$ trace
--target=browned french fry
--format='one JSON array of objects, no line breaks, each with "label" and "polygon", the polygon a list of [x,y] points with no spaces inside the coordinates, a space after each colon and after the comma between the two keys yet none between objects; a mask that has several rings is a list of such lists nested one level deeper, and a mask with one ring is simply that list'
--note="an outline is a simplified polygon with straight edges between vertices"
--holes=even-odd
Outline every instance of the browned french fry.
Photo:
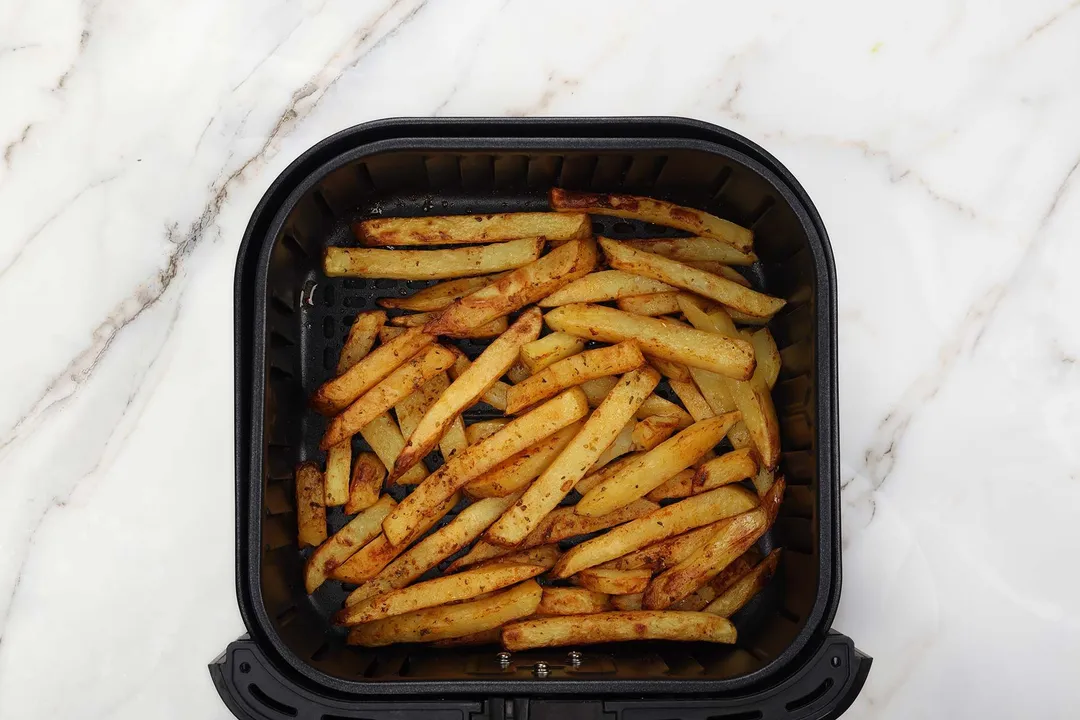
[{"label": "browned french fry", "polygon": [[[531,648],[642,640],[666,640],[735,643],[736,631],[730,621],[710,613],[667,611],[621,611],[599,613],[591,615],[554,616],[513,623],[503,628],[502,637],[504,647],[512,652]],[[707,618],[719,620],[722,624],[708,622]]]},{"label": "browned french fry", "polygon": [[521,361],[531,374],[540,371],[554,363],[581,352],[585,346],[585,342],[580,338],[563,333],[552,333],[524,345],[520,350]]},{"label": "browned french fry", "polygon": [[453,335],[515,311],[550,294],[559,288],[588,273],[595,267],[598,260],[595,242],[591,238],[567,242],[541,258],[502,277],[495,282],[455,302],[426,327],[427,333]]},{"label": "browned french fry", "polygon": [[531,371],[521,362],[517,362],[507,371],[507,376],[513,385],[523,382],[531,376]]},{"label": "browned french fry", "polygon": [[680,471],[689,467],[703,454],[717,444],[739,417],[737,413],[730,413],[696,423],[628,464],[620,473],[595,486],[585,494],[576,506],[576,511],[580,514],[593,516],[605,514],[643,496],[666,481]]},{"label": "browned french fry", "polygon": [[[497,410],[504,411],[506,392],[509,387],[507,383],[497,380],[482,394],[481,399]],[[457,380],[472,364],[465,354],[455,347],[450,348],[455,354],[454,364],[448,372],[453,380]]]},{"label": "browned french fry", "polygon": [[323,256],[323,270],[328,277],[386,278],[408,280],[446,279],[490,274],[522,267],[539,258],[544,246],[544,241],[536,238],[526,238],[507,242],[461,248],[433,250],[398,250],[332,247],[327,247]]},{"label": "browned french fry", "polygon": [[759,497],[764,497],[773,486],[775,479],[775,470],[762,467],[752,479],[756,491]]},{"label": "browned french fry", "polygon": [[703,610],[741,577],[752,570],[754,566],[761,558],[756,549],[751,548],[718,573],[713,579],[689,595],[671,605],[670,610]]},{"label": "browned french fry", "polygon": [[379,330],[386,323],[386,313],[380,310],[359,312],[353,321],[346,340],[339,357],[336,374],[341,375],[367,355],[373,346]]},{"label": "browned french fry", "polygon": [[705,611],[724,617],[729,617],[739,610],[762,589],[766,586],[774,574],[778,564],[781,550],[777,547],[765,559],[750,571],[737,580],[706,607]]},{"label": "browned french fry", "polygon": [[465,492],[473,498],[503,497],[513,493],[529,484],[547,468],[578,432],[582,423],[578,421],[531,446],[504,461],[465,486]]},{"label": "browned french fry", "polygon": [[501,645],[501,627],[497,627],[489,630],[482,631],[459,637],[441,640],[431,643],[431,647],[444,648],[448,648],[468,646],[495,645]]},{"label": "browned french fry", "polygon": [[423,350],[394,371],[378,384],[358,399],[339,415],[332,419],[320,443],[320,448],[326,450],[350,438],[378,416],[385,412],[410,394],[431,377],[446,370],[453,363],[454,355],[441,346],[435,345]]},{"label": "browned french fry", "polygon": [[[645,402],[635,415],[636,418],[641,419],[655,415],[678,417],[680,428],[689,427],[695,420],[682,407],[659,396],[652,394]],[[590,407],[597,407],[615,385],[617,381],[614,377],[609,376],[585,382],[580,387],[586,394]]]},{"label": "browned french fry", "polygon": [[616,241],[600,238],[599,242],[611,266],[658,280],[697,294],[756,317],[771,317],[786,304],[785,300],[760,293],[722,276],[712,274],[668,258],[639,250]]},{"label": "browned french fry", "polygon": [[345,513],[349,515],[355,514],[372,506],[377,501],[385,479],[386,473],[385,467],[375,453],[365,452],[357,455],[353,465],[349,487],[349,497],[344,509]]},{"label": "browned french fry", "polygon": [[[631,421],[626,423],[614,440],[609,444],[590,470],[592,474],[595,474],[617,459],[630,452],[633,443],[632,438],[635,422]],[[584,488],[579,490],[582,494],[587,490]]]},{"label": "browned french fry", "polygon": [[675,499],[688,497],[694,493],[693,480],[696,471],[690,467],[681,471],[664,483],[648,493],[646,499],[656,502],[667,499]]},{"label": "browned french fry", "polygon": [[572,506],[555,509],[548,517],[552,519],[545,538],[547,542],[557,542],[581,535],[589,534],[624,524],[644,516],[658,509],[659,505],[643,499],[638,500],[605,515],[592,517],[577,514]]},{"label": "browned french fry", "polygon": [[[454,336],[460,338],[483,338],[496,337],[507,330],[508,324],[506,317],[499,317],[479,326],[462,331]],[[441,313],[434,311],[398,316],[390,319],[390,324],[401,327],[422,327],[436,318]]]},{"label": "browned french fry", "polygon": [[511,419],[505,418],[494,418],[475,422],[465,427],[466,440],[469,445],[474,444],[502,429],[505,425],[509,423]]},{"label": "browned french fry", "polygon": [[313,462],[304,462],[297,467],[295,473],[296,501],[298,529],[298,543],[301,548],[320,545],[327,537],[324,481],[323,474]]},{"label": "browned french fry", "polygon": [[322,414],[330,415],[341,411],[392,373],[396,369],[434,341],[436,336],[424,333],[420,328],[413,328],[374,350],[342,374],[328,381],[318,388],[312,399],[312,407]]},{"label": "browned french fry", "polygon": [[561,554],[557,545],[542,545],[523,550],[512,551],[492,558],[475,563],[474,567],[483,567],[495,564],[529,564],[541,566],[546,570],[554,566]]},{"label": "browned french fry", "polygon": [[538,302],[540,307],[552,307],[573,303],[595,303],[616,300],[620,298],[662,292],[675,291],[674,286],[620,270],[609,270],[591,273],[573,282]]},{"label": "browned french fry", "polygon": [[754,476],[757,471],[757,464],[754,458],[753,451],[749,448],[742,448],[726,453],[711,460],[704,464],[698,469],[693,484],[703,489],[711,489],[743,480]]},{"label": "browned french fry", "polygon": [[580,431],[552,463],[525,491],[523,495],[488,531],[486,538],[489,542],[513,547],[520,543],[581,479],[657,385],[660,379],[659,375],[651,366],[625,374],[598,408],[589,417]]},{"label": "browned french fry", "polygon": [[305,586],[308,593],[312,593],[325,582],[333,571],[366,544],[379,534],[382,520],[396,503],[388,496],[384,496],[377,503],[354,518],[313,552],[305,565]]},{"label": "browned french fry", "polygon": [[657,225],[677,228],[697,235],[722,241],[743,253],[751,253],[753,244],[753,232],[748,229],[700,210],[676,205],[672,203],[651,198],[620,194],[572,192],[553,187],[548,195],[552,209],[561,212],[582,212],[640,220]]},{"label": "browned french fry", "polygon": [[399,402],[394,409],[398,425],[404,438],[411,436],[420,420],[429,407],[439,398],[449,384],[445,373],[439,373],[426,381],[418,388]]},{"label": "browned french fry", "polygon": [[598,567],[618,569],[633,569],[646,568],[655,573],[676,565],[705,544],[719,531],[724,520],[717,521],[652,544],[602,564]]},{"label": "browned french fry", "polygon": [[600,483],[620,472],[631,460],[641,455],[641,453],[628,453],[614,459],[609,463],[595,470],[578,482],[574,489],[583,495]]},{"label": "browned french fry", "polygon": [[610,604],[615,610],[624,611],[628,611],[641,610],[641,603],[642,593],[633,593],[635,594],[615,595],[610,597]]},{"label": "browned french fry", "polygon": [[611,595],[624,595],[643,592],[648,585],[651,578],[651,571],[646,569],[624,570],[591,568],[580,571],[570,578],[576,584],[595,592]]},{"label": "browned french fry", "polygon": [[593,591],[586,588],[545,587],[541,601],[536,612],[536,616],[563,615],[576,615],[602,612],[610,608],[609,598],[607,594]]},{"label": "browned french fry", "polygon": [[[366,426],[360,430],[360,434],[372,449],[385,467],[393,467],[394,462],[405,445],[405,440],[397,424],[389,413],[382,413]],[[427,475],[427,470],[422,463],[416,465],[404,475],[397,479],[397,484],[406,485],[420,484]]]},{"label": "browned french fry", "polygon": [[682,402],[694,421],[700,421],[712,417],[716,414],[709,405],[695,384],[691,382],[670,381],[669,385]]},{"label": "browned french fry", "polygon": [[594,378],[625,373],[644,365],[645,359],[634,342],[625,342],[615,345],[589,350],[557,362],[508,389],[506,413],[512,414],[546,399],[569,387],[577,385]]},{"label": "browned french fry", "polygon": [[[461,412],[476,402],[498,379],[517,358],[521,346],[537,337],[541,326],[541,317],[538,310],[533,309],[523,313],[509,330],[490,344],[479,357],[464,370],[426,412],[411,435],[393,467],[391,479],[396,478],[415,465],[433,448],[450,424],[459,417]],[[451,364],[458,361],[456,353],[451,359]]]},{"label": "browned french fry", "polygon": [[378,331],[379,342],[384,345],[396,338],[405,333],[406,328],[387,325],[383,325]]},{"label": "browned french fry", "polygon": [[623,241],[628,245],[642,251],[653,253],[686,263],[699,262],[710,262],[725,265],[752,265],[758,258],[751,252],[745,253],[735,249],[728,243],[708,237],[688,237],[686,238],[667,238]]},{"label": "browned french fry", "polygon": [[660,319],[635,315],[599,305],[565,305],[549,311],[545,316],[545,322],[552,329],[585,338],[607,342],[635,341],[643,352],[692,367],[702,368],[740,379],[750,378],[754,367],[753,348],[748,342],[672,324]]},{"label": "browned french fry", "polygon": [[[535,580],[528,580],[513,587],[482,599],[425,609],[403,615],[395,616],[357,626],[350,631],[347,643],[366,646],[380,646],[403,642],[431,642],[469,635],[497,628],[512,620],[532,615],[540,603],[542,590]],[[724,622],[729,622],[715,615],[708,616]]]},{"label": "browned french fry", "polygon": [[402,218],[376,218],[353,224],[353,232],[364,245],[385,246],[446,245],[488,243],[531,237],[558,242],[591,236],[591,224],[586,213],[555,214],[546,212],[522,212],[480,215],[446,216]]},{"label": "browned french fry", "polygon": [[347,501],[349,496],[349,483],[351,460],[351,439],[346,440],[328,449],[325,477],[325,503],[327,507],[344,505]]},{"label": "browned french fry", "polygon": [[505,273],[448,280],[418,291],[410,296],[380,298],[377,302],[381,307],[402,309],[414,311],[426,312],[442,310],[449,306],[452,302],[492,283]]},{"label": "browned french fry", "polygon": [[663,374],[667,378],[676,380],[687,381],[691,379],[688,368],[684,365],[657,357],[653,356],[648,356],[648,362]]},{"label": "browned french fry", "polygon": [[764,376],[770,389],[775,385],[781,366],[781,358],[775,341],[767,328],[763,328],[753,332],[741,331],[740,336],[750,341],[754,348],[757,364]]},{"label": "browned french fry", "polygon": [[633,296],[621,298],[615,302],[619,310],[634,314],[653,317],[677,314],[679,310],[677,302],[678,291],[667,292]]},{"label": "browned french fry", "polygon": [[587,402],[583,393],[575,387],[559,395],[513,421],[493,435],[457,453],[435,473],[418,486],[395,510],[384,522],[384,532],[391,541],[400,542],[420,520],[454,492],[504,460],[584,416],[588,410]]},{"label": "browned french fry", "polygon": [[657,415],[646,418],[636,423],[632,432],[631,451],[646,451],[652,449],[672,435],[679,427],[679,418],[670,416],[661,416]]}]

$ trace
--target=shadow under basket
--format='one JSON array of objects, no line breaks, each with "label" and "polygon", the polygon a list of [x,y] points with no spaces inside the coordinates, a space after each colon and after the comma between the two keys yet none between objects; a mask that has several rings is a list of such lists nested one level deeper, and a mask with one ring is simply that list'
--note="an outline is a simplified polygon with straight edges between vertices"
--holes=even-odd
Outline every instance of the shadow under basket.
[{"label": "shadow under basket", "polygon": [[[255,210],[240,248],[235,281],[237,595],[248,632],[209,667],[228,707],[240,718],[547,718],[707,718],[733,720],[836,717],[848,707],[863,685],[871,660],[830,627],[840,595],[840,571],[835,280],[831,253],[823,223],[802,188],[778,161],[742,137],[712,125],[680,119],[391,120],[358,126],[326,139],[302,155],[274,182]],[[330,622],[348,589],[329,581],[310,597],[303,588],[302,565],[309,551],[297,551],[293,469],[299,461],[325,459],[317,446],[327,421],[308,409],[307,398],[333,371],[353,317],[381,297],[407,295],[429,282],[326,278],[320,269],[326,245],[356,245],[349,223],[367,217],[547,210],[547,190],[554,187],[647,195],[697,207],[753,229],[759,262],[742,270],[755,287],[788,300],[785,308],[770,324],[784,363],[774,394],[782,435],[781,468],[789,485],[777,522],[760,547],[784,547],[780,569],[769,587],[733,618],[740,638],[736,644],[650,642],[523,651],[501,662],[497,646],[438,649],[414,644],[371,649],[346,646],[344,633]],[[677,231],[609,217],[594,217],[594,232],[617,239],[681,235]],[[346,522],[339,507],[327,513],[331,533]],[[485,341],[458,345],[475,358]],[[367,449],[357,436],[353,450]]]}]

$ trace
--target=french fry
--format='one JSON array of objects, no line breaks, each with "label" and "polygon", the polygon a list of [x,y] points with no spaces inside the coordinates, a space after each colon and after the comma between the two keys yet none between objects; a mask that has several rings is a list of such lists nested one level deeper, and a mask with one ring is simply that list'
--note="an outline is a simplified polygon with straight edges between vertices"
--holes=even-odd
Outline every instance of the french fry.
[{"label": "french fry", "polygon": [[386,476],[386,469],[375,453],[364,452],[357,455],[354,461],[349,486],[349,496],[343,511],[348,515],[353,515],[374,505],[378,499]]},{"label": "french fry", "polygon": [[595,242],[591,238],[567,242],[541,258],[500,278],[495,282],[456,301],[426,327],[426,331],[435,334],[454,335],[513,312],[550,294],[561,287],[590,272],[596,265],[598,258]]},{"label": "french fry", "polygon": [[570,578],[576,584],[592,591],[612,595],[623,595],[644,592],[651,578],[651,571],[646,569],[624,570],[591,568],[580,571]]},{"label": "french fry", "polygon": [[465,547],[476,538],[510,506],[515,497],[486,499],[472,504],[463,510],[449,523],[422,540],[385,567],[376,577],[366,582],[349,595],[344,603],[348,606],[383,593],[406,586],[445,559]]},{"label": "french fry", "polygon": [[[583,495],[600,483],[618,473],[632,460],[642,453],[625,453],[613,459],[608,463],[594,470],[579,481],[575,488],[579,494]],[[629,423],[620,434],[621,438],[628,430],[633,431]],[[611,450],[611,445],[605,453]],[[626,448],[630,447],[627,441]]]},{"label": "french fry", "polygon": [[738,418],[738,413],[731,413],[696,423],[628,464],[621,472],[594,487],[585,494],[576,506],[578,514],[593,516],[606,514],[641,497],[696,461],[699,457],[718,443]]},{"label": "french fry", "polygon": [[622,298],[616,301],[616,305],[620,310],[634,314],[653,317],[677,314],[679,310],[677,300],[679,291],[674,291],[645,295],[640,295]]},{"label": "french fry", "polygon": [[320,443],[320,448],[326,450],[350,438],[378,416],[397,404],[430,378],[451,366],[455,355],[439,345],[434,345],[423,350],[389,375],[382,381],[358,399],[339,415],[332,419]]},{"label": "french fry", "polygon": [[[630,452],[632,445],[633,430],[636,425],[634,421],[629,421],[624,426],[613,441],[608,445],[590,470],[590,474],[595,474],[617,459]],[[585,488],[580,488],[579,492],[583,494],[589,486]]]},{"label": "french fry", "polygon": [[551,333],[547,335],[522,346],[520,353],[521,361],[532,374],[540,371],[554,363],[581,352],[585,346],[585,342],[580,338],[563,333]]},{"label": "french fry", "polygon": [[363,244],[370,246],[413,246],[471,244],[499,242],[530,237],[559,242],[591,236],[592,229],[588,216],[584,213],[555,214],[546,212],[523,212],[482,215],[447,216],[403,218],[376,218],[353,224],[353,232]]},{"label": "french fry", "polygon": [[546,533],[546,527],[543,531],[523,544],[527,548],[514,550],[490,544],[482,540],[476,542],[469,552],[449,565],[445,572],[456,572],[466,567],[477,567],[497,563],[532,564],[541,565],[548,569],[552,567],[561,555],[558,546],[553,544],[543,545],[543,537]]},{"label": "french fry", "polygon": [[688,497],[694,493],[693,479],[696,471],[690,467],[681,471],[664,483],[648,493],[645,498],[656,503],[666,499],[676,499]]},{"label": "french fry", "polygon": [[[506,317],[499,317],[479,326],[462,331],[454,336],[460,338],[483,338],[496,337],[507,330],[508,324]],[[392,325],[402,327],[422,327],[437,317],[440,312],[423,312],[394,317],[390,321]]]},{"label": "french fry", "polygon": [[414,527],[410,533],[399,544],[391,543],[383,532],[350,557],[346,562],[336,568],[331,575],[334,579],[353,584],[361,585],[375,577],[392,561],[406,551],[411,543],[426,532],[455,506],[461,497],[455,493],[432,514],[423,518],[422,523]]},{"label": "french fry", "polygon": [[[497,380],[480,396],[482,400],[498,410],[504,411],[506,392],[509,387],[507,383]],[[472,364],[465,354],[455,347],[450,346],[455,355],[455,361],[449,372],[451,379],[457,380]]]},{"label": "french fry", "polygon": [[339,531],[319,546],[312,554],[305,565],[304,577],[306,590],[310,594],[323,584],[334,570],[381,532],[381,522],[396,503],[388,496],[383,496],[378,502],[354,518]]},{"label": "french fry", "polygon": [[424,280],[456,278],[490,274],[525,266],[539,258],[544,246],[543,239],[527,238],[488,245],[436,250],[395,250],[358,248],[327,247],[323,256],[323,270],[328,277],[385,278],[407,280]]},{"label": "french fry", "polygon": [[559,395],[513,421],[493,435],[457,453],[435,473],[430,476],[407,497],[384,522],[384,531],[391,542],[400,542],[423,518],[454,492],[504,460],[584,416],[588,410],[587,402],[583,393],[575,387]]},{"label": "french fry", "polygon": [[610,596],[610,605],[616,610],[623,611],[630,611],[641,610],[641,603],[642,593],[635,593],[631,594]]},{"label": "french fry", "polygon": [[[502,632],[503,645],[507,650],[516,651],[533,648],[642,640],[697,641],[734,644],[736,638],[736,628],[726,619],[710,613],[667,611],[621,611],[585,615],[555,616],[528,620],[507,625]],[[710,617],[721,623],[709,622]]]},{"label": "french fry", "polygon": [[[541,600],[542,590],[535,580],[528,580],[511,588],[479,600],[435,607],[359,625],[350,631],[347,643],[365,646],[382,646],[403,642],[431,642],[470,635],[499,627],[515,619],[533,615]],[[711,614],[706,616],[725,622],[723,618]]]},{"label": "french fry", "polygon": [[[657,395],[653,394],[649,396],[635,415],[636,418],[641,419],[655,415],[674,417],[679,418],[679,428],[689,427],[695,420],[680,406]],[[584,382],[580,387],[585,393],[590,407],[598,407],[604,398],[617,382],[616,378],[610,376]]]},{"label": "french fry", "polygon": [[741,252],[748,253],[752,251],[753,231],[700,210],[676,205],[672,203],[645,197],[617,194],[573,192],[553,187],[548,195],[552,209],[561,212],[583,212],[639,220],[652,224],[676,228],[701,236],[725,242]]},{"label": "french fry", "polygon": [[658,415],[648,417],[636,423],[632,432],[632,440],[631,451],[646,451],[652,449],[672,435],[679,427],[679,418],[671,416],[662,416]]},{"label": "french fry", "polygon": [[750,341],[754,348],[757,365],[761,370],[770,389],[774,387],[778,377],[781,366],[781,358],[775,341],[767,328],[763,328],[753,332],[741,331],[740,336]]},{"label": "french fry", "polygon": [[406,328],[387,325],[384,325],[378,329],[378,335],[380,343],[384,345],[406,332]]},{"label": "french fry", "polygon": [[695,486],[706,490],[737,482],[754,476],[757,472],[757,464],[754,458],[753,451],[749,448],[742,448],[726,453],[715,458],[702,465],[697,471],[694,480]]},{"label": "french fry", "polygon": [[545,322],[552,329],[585,338],[605,342],[635,341],[643,351],[653,356],[712,371],[739,379],[747,379],[753,374],[754,362],[752,345],[744,341],[666,323],[662,320],[635,315],[604,306],[583,304],[562,306],[549,311],[545,316]]},{"label": "french fry", "polygon": [[752,548],[719,572],[713,579],[689,595],[671,605],[669,609],[678,610],[703,610],[741,577],[752,570],[754,566],[761,558],[756,549]]},{"label": "french fry", "polygon": [[[517,358],[521,346],[537,337],[541,326],[541,316],[539,310],[534,309],[524,312],[510,329],[490,344],[479,357],[464,370],[426,412],[408,439],[391,472],[391,479],[396,478],[415,465],[432,449],[449,426],[467,408],[476,402],[489,389]],[[451,365],[458,360],[456,354],[451,359]]]},{"label": "french fry", "polygon": [[327,452],[326,472],[324,477],[325,487],[325,503],[327,507],[344,505],[348,500],[352,449],[350,438],[329,448]]},{"label": "french fry", "polygon": [[544,571],[544,567],[533,565],[495,565],[490,567],[473,569],[456,574],[448,575],[387,592],[346,607],[335,615],[335,624],[351,626],[458,601],[472,599],[481,594],[499,590],[536,576]]},{"label": "french fry", "polygon": [[501,429],[511,421],[507,418],[494,418],[476,422],[465,427],[466,440],[469,445],[474,444],[493,434]]},{"label": "french fry", "polygon": [[582,423],[578,421],[564,428],[504,461],[465,486],[465,492],[473,498],[502,497],[509,495],[526,486],[541,474],[556,458],[579,431]]},{"label": "french fry", "polygon": [[434,647],[443,648],[461,647],[466,646],[497,645],[501,644],[501,627],[496,627],[491,629],[459,637],[440,640],[430,644]]},{"label": "french fry", "polygon": [[557,362],[508,389],[506,413],[514,414],[525,408],[547,399],[565,389],[598,377],[625,373],[640,367],[646,361],[634,342],[625,342],[615,345],[589,350]]},{"label": "french fry", "polygon": [[295,473],[296,501],[298,529],[298,543],[301,548],[320,545],[327,537],[324,480],[323,474],[313,462],[304,462],[297,467]]},{"label": "french fry", "polygon": [[318,388],[312,399],[312,407],[324,415],[332,415],[341,411],[388,376],[395,370],[434,341],[436,336],[427,334],[418,328],[413,328],[374,350],[342,374],[328,381]]},{"label": "french fry", "polygon": [[687,290],[755,317],[771,317],[785,305],[786,301],[755,291],[725,277],[709,273],[662,256],[638,250],[616,241],[600,238],[599,242],[611,266],[658,280],[678,288]]},{"label": "french fry", "polygon": [[399,402],[394,409],[398,425],[404,437],[409,437],[414,432],[417,425],[427,410],[441,395],[449,384],[445,373],[439,373],[426,381],[418,388]]},{"label": "french fry", "polygon": [[394,308],[422,312],[443,310],[456,300],[492,283],[505,273],[448,280],[418,291],[410,296],[381,298],[376,301],[382,308]]},{"label": "french fry", "polygon": [[775,481],[775,470],[767,468],[761,467],[752,479],[753,484],[759,497],[764,497],[772,487]]},{"label": "french fry", "polygon": [[653,512],[660,507],[656,504],[643,499],[638,500],[605,515],[593,517],[577,514],[572,506],[557,509],[550,513],[551,523],[545,538],[546,542],[557,542],[581,535],[589,534],[627,523]]},{"label": "french fry", "polygon": [[625,374],[598,408],[587,419],[580,431],[552,463],[525,491],[523,495],[488,531],[486,538],[489,542],[509,546],[518,545],[581,479],[657,385],[661,377],[654,369],[648,367]]},{"label": "french fry", "polygon": [[623,241],[628,245],[642,251],[658,254],[684,263],[700,262],[710,262],[725,265],[751,265],[758,259],[753,252],[741,252],[725,242],[707,237],[687,237],[685,238],[664,238]]},{"label": "french fry", "polygon": [[515,385],[528,379],[532,373],[523,363],[519,361],[512,365],[507,374],[508,379]]},{"label": "french fry", "polygon": [[540,566],[546,570],[554,566],[561,554],[557,545],[542,545],[523,550],[514,551],[476,563],[474,567],[484,567],[496,564],[528,564]]},{"label": "french fry", "polygon": [[619,270],[609,270],[591,273],[573,282],[538,302],[539,306],[544,308],[574,303],[596,303],[610,301],[625,297],[673,291],[674,287],[655,280]]},{"label": "french fry", "polygon": [[610,608],[609,598],[607,594],[593,591],[586,588],[545,587],[541,601],[536,611],[536,616],[565,615],[576,615],[602,612]]},{"label": "french fry", "polygon": [[710,418],[716,414],[709,405],[695,384],[691,382],[670,381],[669,385],[681,401],[695,422]]},{"label": "french fry", "polygon": [[777,547],[765,559],[750,571],[741,577],[707,606],[703,610],[723,617],[729,617],[740,609],[762,589],[766,586],[774,574],[778,564],[781,550]]},{"label": "french fry", "polygon": [[[389,413],[382,413],[366,426],[360,430],[360,434],[372,449],[385,467],[392,467],[399,454],[405,445],[405,440],[397,424]],[[396,480],[397,484],[406,485],[417,485],[429,475],[422,463],[416,465],[404,475]]]},{"label": "french fry", "polygon": [[[737,411],[737,407],[728,389],[727,379],[720,375],[696,368],[691,368],[690,371],[695,384],[711,409],[717,416]],[[751,442],[749,433],[744,422],[741,420],[732,426],[728,433],[728,437],[734,448],[750,447]]]},{"label": "french fry", "polygon": [[688,368],[682,364],[653,356],[648,356],[647,361],[666,377],[674,380],[687,381],[691,379]]},{"label": "french fry", "polygon": [[601,536],[585,541],[566,552],[553,570],[552,577],[559,578],[568,577],[584,569],[596,566],[666,539],[738,514],[747,512],[757,506],[753,494],[738,486],[728,486],[689,498],[657,510],[650,514],[622,525]]},{"label": "french fry", "polygon": [[346,340],[339,357],[336,374],[341,375],[367,355],[373,346],[379,330],[386,322],[386,313],[380,310],[359,312],[353,321]]},{"label": "french fry", "polygon": [[725,520],[720,520],[668,538],[599,565],[599,567],[618,569],[636,569],[645,568],[657,573],[674,566],[688,557],[707,542],[718,532]]}]

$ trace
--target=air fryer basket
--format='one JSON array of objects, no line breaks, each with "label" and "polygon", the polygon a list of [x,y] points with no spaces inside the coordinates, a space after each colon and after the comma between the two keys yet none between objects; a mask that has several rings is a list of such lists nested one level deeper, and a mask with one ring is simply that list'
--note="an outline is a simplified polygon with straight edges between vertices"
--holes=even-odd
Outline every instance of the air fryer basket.
[{"label": "air fryer basket", "polygon": [[[678,716],[714,712],[718,698],[754,697],[759,718],[780,685],[798,686],[804,703],[780,702],[785,716],[820,716],[819,710],[843,710],[858,691],[869,663],[844,637],[828,634],[840,589],[834,276],[826,232],[804,192],[777,162],[744,139],[708,125],[675,120],[391,121],[350,129],[317,145],[282,174],[255,212],[240,252],[237,271],[237,594],[251,638],[230,651],[251,653],[228,664],[237,672],[315,694],[286,702],[238,676],[232,679],[267,711],[293,717],[308,700],[325,709],[331,695],[347,702],[325,718],[346,718],[349,701],[409,696],[489,698],[552,695],[606,697],[613,713],[619,696],[679,697]],[[504,668],[492,647],[439,649],[417,646],[366,649],[347,646],[329,620],[346,595],[339,583],[327,583],[310,598],[303,589],[301,554],[297,551],[292,468],[302,460],[323,458],[317,447],[326,420],[307,409],[306,398],[331,374],[354,314],[375,307],[375,298],[411,293],[428,282],[326,278],[320,271],[321,252],[328,245],[355,245],[348,224],[363,217],[543,210],[551,186],[649,195],[700,208],[753,228],[760,262],[746,272],[755,286],[789,301],[770,325],[782,353],[783,370],[774,392],[784,448],[781,466],[789,485],[778,521],[762,546],[784,546],[784,560],[770,587],[734,618],[740,634],[736,646],[652,642],[518,652]],[[676,236],[681,233],[614,218],[596,218],[595,233],[614,238]],[[493,707],[434,703],[413,710],[452,713],[446,717],[495,716]],[[331,532],[345,524],[339,508],[328,514]],[[483,340],[460,345],[471,357],[483,350]],[[573,648],[583,653],[579,665],[565,659]],[[540,661],[548,664],[547,676],[534,672]],[[218,665],[219,687],[230,682]]]}]

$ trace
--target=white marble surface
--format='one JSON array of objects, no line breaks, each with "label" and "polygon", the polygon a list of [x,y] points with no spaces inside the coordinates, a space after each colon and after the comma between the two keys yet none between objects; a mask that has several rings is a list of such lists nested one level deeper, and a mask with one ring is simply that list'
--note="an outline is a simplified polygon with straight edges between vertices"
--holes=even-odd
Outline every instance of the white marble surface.
[{"label": "white marble surface", "polygon": [[839,276],[845,579],[837,625],[877,660],[850,718],[1072,718],[1080,705],[1080,583],[1075,572],[1080,504],[1080,240],[1080,2],[762,2],[572,3],[305,0],[297,3],[8,0],[0,4],[0,399],[0,718],[227,718],[204,667],[242,628],[233,592],[232,271],[240,235],[254,204],[274,177],[311,143],[354,123],[395,115],[686,115],[726,125],[767,146],[802,180],[830,228]]}]

